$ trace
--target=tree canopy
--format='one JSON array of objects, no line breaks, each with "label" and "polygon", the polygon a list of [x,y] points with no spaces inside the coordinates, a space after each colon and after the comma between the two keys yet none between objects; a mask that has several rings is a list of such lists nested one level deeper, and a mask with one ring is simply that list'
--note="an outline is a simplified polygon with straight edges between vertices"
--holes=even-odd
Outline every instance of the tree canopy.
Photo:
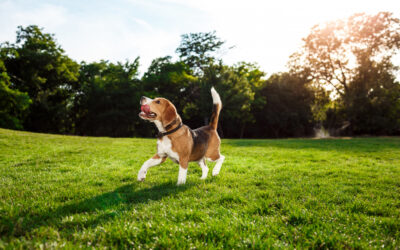
[{"label": "tree canopy", "polygon": [[24,117],[25,110],[30,106],[31,100],[27,93],[23,93],[18,90],[14,90],[10,88],[11,82],[3,62],[0,58],[0,127],[3,127],[15,129],[21,129],[23,128],[22,124]]},{"label": "tree canopy", "polygon": [[218,51],[226,43],[216,36],[216,32],[214,31],[212,32],[203,32],[186,34],[182,35],[180,44],[176,51],[183,62],[187,65],[194,70],[195,73],[200,74],[204,72],[204,68],[215,63],[216,58],[214,53]]},{"label": "tree canopy", "polygon": [[225,64],[222,57],[225,41],[218,37],[215,31],[184,34],[176,51],[179,59],[174,61],[170,55],[155,58],[142,76],[139,71],[140,57],[122,62],[110,62],[106,60],[95,62],[76,62],[69,58],[53,36],[37,26],[18,27],[15,42],[3,42],[0,47],[0,127],[55,133],[100,136],[154,136],[157,128],[145,124],[138,116],[141,96],[164,97],[172,101],[186,124],[193,128],[207,124],[212,108],[210,89],[213,85],[220,94],[223,105],[218,130],[221,137],[272,137],[309,136],[314,134],[314,129],[324,127],[333,134],[348,134],[352,135],[373,134],[400,135],[400,85],[396,76],[400,65],[393,60],[400,47],[400,21],[392,13],[381,12],[374,15],[356,14],[349,18],[316,25],[304,39],[302,47],[289,58],[289,70],[268,75],[255,63],[241,62],[231,65]]},{"label": "tree canopy", "polygon": [[[392,59],[398,52],[400,48],[400,19],[393,17],[393,13],[381,12],[374,15],[356,14],[346,19],[334,21],[314,26],[309,34],[304,40],[304,44],[301,50],[293,54],[289,63],[292,71],[299,74],[308,75],[314,84],[333,90],[335,102],[331,110],[327,111],[337,123],[350,123],[349,132],[353,134],[390,134],[399,132],[399,114],[398,110],[399,94],[398,90],[399,86],[395,76],[398,66],[393,64]],[[326,121],[329,125],[332,121]]]},{"label": "tree canopy", "polygon": [[54,35],[43,32],[39,27],[33,25],[26,27],[18,27],[16,41],[15,43],[6,42],[1,45],[1,56],[10,79],[12,89],[27,93],[32,101],[23,124],[24,128],[32,131],[49,132],[66,132],[69,130],[70,122],[67,117],[69,100],[78,87],[78,78],[79,64],[75,62],[65,55],[64,51],[56,42]]}]

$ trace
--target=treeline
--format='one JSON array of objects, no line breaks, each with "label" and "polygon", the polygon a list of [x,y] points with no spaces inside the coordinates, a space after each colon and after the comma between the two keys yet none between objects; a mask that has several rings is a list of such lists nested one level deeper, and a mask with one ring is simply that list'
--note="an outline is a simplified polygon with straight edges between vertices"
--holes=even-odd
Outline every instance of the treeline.
[{"label": "treeline", "polygon": [[304,40],[303,47],[289,58],[289,71],[271,74],[269,78],[256,64],[243,62],[228,66],[216,56],[224,47],[225,42],[216,36],[215,32],[187,34],[182,36],[181,44],[176,50],[180,60],[175,61],[169,56],[154,59],[143,76],[139,76],[139,58],[124,62],[112,63],[108,61],[78,63],[67,56],[52,34],[45,33],[38,26],[18,27],[15,43],[3,42],[0,48],[0,127],[40,132],[98,136],[154,136],[155,126],[146,125],[138,116],[140,109],[139,100],[142,95],[153,97],[160,96],[167,98],[175,104],[185,123],[194,129],[208,122],[212,104],[209,90],[213,85],[220,93],[223,105],[219,127],[219,132],[222,137],[274,138],[313,135],[316,128],[324,128],[334,135],[400,135],[400,85],[395,76],[399,65],[394,65],[392,58],[400,49],[400,21],[390,13],[383,12],[375,15],[357,14],[346,19],[315,26]]}]

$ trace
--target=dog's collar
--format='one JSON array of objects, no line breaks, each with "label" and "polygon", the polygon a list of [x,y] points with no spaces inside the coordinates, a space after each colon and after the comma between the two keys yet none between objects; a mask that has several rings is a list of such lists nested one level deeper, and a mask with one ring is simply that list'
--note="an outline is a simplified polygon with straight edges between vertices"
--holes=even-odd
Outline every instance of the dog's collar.
[{"label": "dog's collar", "polygon": [[165,132],[158,132],[157,137],[158,138],[160,139],[165,136],[173,133],[180,129],[183,126],[182,121],[177,127],[169,131]]}]

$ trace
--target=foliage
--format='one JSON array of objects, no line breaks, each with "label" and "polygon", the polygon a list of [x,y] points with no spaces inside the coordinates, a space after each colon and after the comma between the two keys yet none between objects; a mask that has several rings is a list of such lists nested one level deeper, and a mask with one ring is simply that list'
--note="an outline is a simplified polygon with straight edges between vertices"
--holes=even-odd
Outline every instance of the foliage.
[{"label": "foliage", "polygon": [[220,118],[225,121],[220,123],[219,133],[223,136],[234,137],[243,137],[246,125],[255,121],[250,111],[254,96],[254,86],[260,85],[261,79],[264,75],[256,65],[250,64],[243,62],[231,67],[223,65],[222,61],[216,58],[215,53],[221,49],[225,42],[216,36],[215,31],[207,33],[193,33],[183,35],[181,43],[176,51],[184,63],[189,66],[198,77],[198,83],[192,84],[191,89],[185,94],[189,97],[184,100],[190,99],[183,111],[186,118],[190,120],[189,124],[208,124],[212,102],[209,90],[213,85],[221,94],[224,111]]},{"label": "foliage", "polygon": [[0,129],[0,202],[0,248],[157,248],[179,249],[196,248],[255,248],[259,249],[278,248],[357,248],[364,249],[385,247],[395,249],[400,247],[400,192],[399,188],[400,168],[400,140],[396,138],[371,138],[314,140],[310,139],[260,140],[222,140],[221,152],[227,157],[218,178],[210,176],[204,181],[200,179],[201,169],[195,162],[189,165],[187,185],[176,187],[178,165],[169,160],[158,167],[150,168],[145,182],[136,182],[136,175],[142,163],[153,155],[156,149],[155,139],[124,139],[60,136],[11,131]]},{"label": "foliage", "polygon": [[[254,94],[251,83],[251,80],[245,70],[241,71],[241,66],[235,66],[231,67],[219,64],[221,65],[214,65],[208,68],[204,76],[204,81],[208,83],[209,85],[203,89],[209,90],[214,85],[219,92],[220,90],[221,99],[223,106],[223,111],[220,116],[220,135],[228,137],[238,137],[242,138],[244,135],[245,126],[250,123],[254,122],[254,118],[251,113],[251,105],[254,98]],[[212,101],[210,95],[208,95],[208,100],[201,100],[203,104],[209,105],[207,114],[209,117],[209,110],[211,110]],[[249,69],[250,72],[253,69]]]},{"label": "foliage", "polygon": [[141,88],[138,76],[139,57],[132,62],[121,63],[113,64],[103,60],[99,63],[81,64],[79,82],[81,83],[81,87],[74,99],[74,109],[71,111],[74,116],[76,133],[82,135],[87,135],[98,136],[102,135],[117,136],[129,136],[138,135],[135,126],[139,126],[137,116],[140,106]]},{"label": "foliage", "polygon": [[[176,107],[178,111],[185,111],[192,103],[192,93],[194,89],[198,84],[198,78],[192,75],[192,71],[184,62],[172,62],[170,56],[154,59],[142,79],[145,94],[154,97],[164,97],[171,101]],[[185,119],[190,119],[191,115],[192,114],[183,112],[181,116]]]},{"label": "foliage", "polygon": [[348,94],[344,100],[344,113],[351,124],[353,123],[352,132],[356,134],[377,134],[381,135],[390,134],[400,134],[400,84],[395,79],[394,75],[386,69],[393,67],[382,62],[378,64],[372,61],[368,65],[362,65],[358,70],[358,74],[349,87]]},{"label": "foliage", "polygon": [[31,101],[28,95],[17,90],[10,89],[11,82],[3,62],[0,58],[0,127],[6,128],[17,129],[23,129],[22,123],[24,112],[30,105]]},{"label": "foliage", "polygon": [[27,93],[32,101],[26,118],[24,122],[24,128],[33,131],[37,131],[61,133],[68,131],[71,124],[67,116],[71,96],[78,87],[78,73],[79,65],[65,55],[63,50],[55,41],[54,35],[42,32],[39,27],[33,25],[25,28],[20,26],[18,28],[16,41],[13,45],[7,42],[1,45],[1,56],[11,80],[10,88]]},{"label": "foliage", "polygon": [[215,52],[221,49],[222,45],[226,42],[216,36],[216,31],[210,32],[202,33],[204,32],[186,34],[182,35],[181,43],[180,44],[176,51],[183,62],[191,68],[198,74],[202,74],[205,68],[215,63]]},{"label": "foliage", "polygon": [[304,44],[302,50],[293,54],[289,63],[292,70],[308,72],[312,79],[316,80],[322,84],[326,84],[334,88],[338,94],[342,96],[346,94],[349,86],[358,73],[357,67],[361,66],[369,61],[380,62],[388,62],[393,56],[400,46],[400,23],[399,19],[392,17],[392,13],[381,12],[375,15],[356,14],[347,19],[342,19],[314,26],[309,34],[304,40]]},{"label": "foliage", "polygon": [[265,81],[266,73],[260,70],[257,64],[245,62],[228,65],[223,62],[220,56],[224,53],[225,42],[213,32],[184,34],[176,52],[180,59],[175,62],[170,55],[154,59],[142,77],[138,72],[139,60],[112,63],[105,61],[78,64],[69,58],[55,40],[54,35],[45,33],[38,26],[18,27],[16,43],[1,43],[0,59],[5,65],[1,68],[0,93],[2,99],[0,103],[0,126],[5,127],[53,133],[119,137],[124,136],[153,136],[156,128],[139,119],[137,114],[140,110],[139,101],[141,96],[165,97],[174,103],[185,124],[194,129],[208,123],[212,108],[210,89],[213,85],[221,96],[223,107],[219,121],[218,131],[221,137],[270,137],[311,136],[315,127],[327,127],[333,135],[348,134],[378,134],[393,135],[400,134],[400,84],[396,79],[399,65],[394,64],[393,57],[400,49],[400,21],[390,13],[382,12],[375,15],[357,14],[349,18],[315,26],[304,40],[303,48],[292,56],[289,62],[290,72],[274,73]]},{"label": "foliage", "polygon": [[309,35],[305,38],[302,50],[292,55],[289,65],[292,71],[310,76],[310,80],[327,88],[335,91],[339,117],[342,121],[338,124],[345,122],[351,123],[350,132],[356,134],[395,134],[400,132],[400,113],[398,107],[399,83],[395,81],[395,73],[398,68],[392,64],[393,56],[400,50],[400,20],[387,12],[381,12],[374,15],[356,14],[347,19],[330,22],[314,26]]},{"label": "foliage", "polygon": [[253,111],[255,118],[259,124],[263,124],[263,126],[256,125],[249,128],[252,137],[286,137],[311,135],[313,126],[313,114],[311,109],[314,99],[314,91],[308,87],[308,79],[300,76],[288,73],[272,74],[257,94],[259,99],[265,100],[255,107]]}]

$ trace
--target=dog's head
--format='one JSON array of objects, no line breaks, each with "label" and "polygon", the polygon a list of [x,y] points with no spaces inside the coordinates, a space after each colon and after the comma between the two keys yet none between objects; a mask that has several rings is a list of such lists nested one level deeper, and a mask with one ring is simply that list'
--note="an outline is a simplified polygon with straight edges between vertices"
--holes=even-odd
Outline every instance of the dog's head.
[{"label": "dog's head", "polygon": [[165,126],[169,124],[175,120],[177,116],[177,112],[175,106],[168,100],[164,98],[157,98],[153,99],[143,96],[140,101],[141,107],[141,112],[139,113],[139,117],[146,120],[153,122],[157,120],[161,122]]}]

